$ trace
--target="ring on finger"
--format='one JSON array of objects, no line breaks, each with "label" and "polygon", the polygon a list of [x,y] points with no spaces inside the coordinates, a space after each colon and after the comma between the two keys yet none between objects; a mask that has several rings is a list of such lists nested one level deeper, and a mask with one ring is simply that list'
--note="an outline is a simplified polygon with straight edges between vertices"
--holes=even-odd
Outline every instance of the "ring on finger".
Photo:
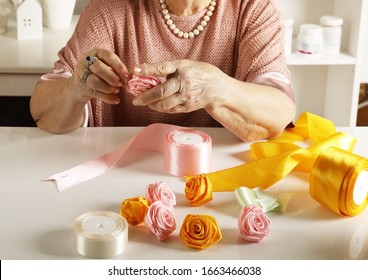
[{"label": "ring on finger", "polygon": [[85,59],[86,63],[86,67],[89,71],[90,64],[91,66],[95,61],[97,58],[98,57],[94,56],[88,55]]},{"label": "ring on finger", "polygon": [[87,86],[87,80],[90,75],[94,73],[93,72],[87,69],[83,74],[81,80],[85,86],[86,84]]}]

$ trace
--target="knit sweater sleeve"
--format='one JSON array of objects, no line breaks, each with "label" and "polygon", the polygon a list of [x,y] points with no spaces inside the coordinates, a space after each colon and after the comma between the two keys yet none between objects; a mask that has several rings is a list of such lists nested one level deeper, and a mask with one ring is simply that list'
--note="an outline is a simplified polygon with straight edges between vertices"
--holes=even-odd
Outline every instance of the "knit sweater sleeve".
[{"label": "knit sweater sleeve", "polygon": [[243,13],[240,18],[239,24],[241,24],[239,29],[240,33],[238,55],[237,78],[241,80],[251,81],[261,74],[272,72],[277,72],[282,74],[288,79],[290,79],[290,74],[287,67],[284,51],[284,36],[282,16],[278,8],[273,0],[266,0],[262,1],[254,0],[246,1],[248,3],[241,10]]},{"label": "knit sweater sleeve", "polygon": [[72,72],[78,60],[79,56],[88,51],[98,47],[107,49],[114,51],[113,39],[114,35],[114,26],[115,22],[108,18],[111,7],[107,1],[90,0],[82,12],[73,34],[66,44],[58,53],[59,60],[55,62],[54,69],[63,69]]}]

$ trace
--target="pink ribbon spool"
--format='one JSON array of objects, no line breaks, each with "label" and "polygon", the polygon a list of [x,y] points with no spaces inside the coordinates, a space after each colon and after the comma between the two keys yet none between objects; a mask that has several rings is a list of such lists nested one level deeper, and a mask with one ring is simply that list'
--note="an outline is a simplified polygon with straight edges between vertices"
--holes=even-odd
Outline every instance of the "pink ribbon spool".
[{"label": "pink ribbon spool", "polygon": [[178,129],[167,134],[165,139],[164,156],[164,162],[165,170],[172,175],[179,176],[196,175],[210,172],[212,157],[212,140],[210,136],[203,132],[189,129]]}]

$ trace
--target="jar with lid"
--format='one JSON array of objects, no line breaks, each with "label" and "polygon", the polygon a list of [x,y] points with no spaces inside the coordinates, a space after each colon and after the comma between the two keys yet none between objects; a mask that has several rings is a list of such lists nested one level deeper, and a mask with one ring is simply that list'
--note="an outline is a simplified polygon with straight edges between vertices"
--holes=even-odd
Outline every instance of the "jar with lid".
[{"label": "jar with lid", "polygon": [[299,27],[301,28],[300,29],[297,38],[297,48],[296,46],[297,53],[308,55],[319,55],[322,53],[323,43],[323,37],[322,28],[320,25],[312,24],[304,24]]},{"label": "jar with lid", "polygon": [[285,19],[284,20],[284,28],[285,46],[285,53],[288,54],[292,52],[292,47],[293,29],[294,19],[292,18],[287,18]]},{"label": "jar with lid", "polygon": [[343,19],[339,17],[326,15],[327,16],[322,16],[320,19],[320,23],[322,27],[323,33],[323,53],[328,54],[338,54],[340,53],[341,43],[342,27],[343,23]]}]

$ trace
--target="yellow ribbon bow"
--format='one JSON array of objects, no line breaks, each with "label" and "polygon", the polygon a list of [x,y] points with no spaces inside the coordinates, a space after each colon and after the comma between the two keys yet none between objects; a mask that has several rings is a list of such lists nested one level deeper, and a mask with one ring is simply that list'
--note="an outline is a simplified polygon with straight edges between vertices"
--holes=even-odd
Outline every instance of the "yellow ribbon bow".
[{"label": "yellow ribbon bow", "polygon": [[[368,203],[368,194],[363,192],[368,189],[361,187],[357,192],[361,194],[358,199],[354,198],[354,186],[359,174],[363,171],[368,171],[367,159],[351,154],[356,142],[355,137],[336,131],[334,124],[328,120],[304,111],[296,121],[294,128],[286,129],[280,137],[266,142],[256,142],[251,145],[251,150],[257,159],[253,161],[231,168],[211,173],[194,176],[185,176],[186,181],[185,194],[192,205],[198,206],[212,200],[212,192],[233,191],[239,187],[244,186],[251,188],[260,187],[265,189],[271,186],[294,170],[306,172],[311,172],[310,188],[311,196],[326,207],[341,215],[351,216],[360,213]],[[296,143],[300,141],[311,143],[308,148],[303,148]],[[346,160],[334,161],[337,154]],[[335,186],[325,186],[327,181]]]}]

